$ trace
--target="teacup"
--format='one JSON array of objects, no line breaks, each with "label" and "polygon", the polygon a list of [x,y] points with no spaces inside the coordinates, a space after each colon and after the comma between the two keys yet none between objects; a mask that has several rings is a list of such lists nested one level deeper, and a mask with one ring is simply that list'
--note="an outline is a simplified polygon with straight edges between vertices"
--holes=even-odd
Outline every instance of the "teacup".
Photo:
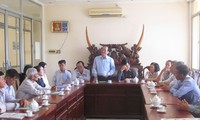
[{"label": "teacup", "polygon": [[152,88],[156,86],[157,84],[158,83],[152,81],[147,85]]},{"label": "teacup", "polygon": [[71,88],[67,86],[65,89],[65,90],[69,91],[70,89]]},{"label": "teacup", "polygon": [[43,100],[42,104],[44,105],[48,105],[48,103],[49,105],[48,100]]},{"label": "teacup", "polygon": [[130,83],[130,79],[126,78],[125,81],[125,82]]},{"label": "teacup", "polygon": [[149,81],[148,81],[145,83],[149,86],[151,82]]},{"label": "teacup", "polygon": [[28,117],[29,117],[33,116],[33,114],[31,110],[27,110],[26,112]]},{"label": "teacup", "polygon": [[42,99],[43,98],[44,99],[48,99],[48,95],[43,95]]},{"label": "teacup", "polygon": [[154,88],[150,88],[150,90],[149,88],[150,92],[156,92],[156,89]]},{"label": "teacup", "polygon": [[112,80],[108,80],[108,83],[112,83]]},{"label": "teacup", "polygon": [[83,84],[84,82],[84,80],[82,79],[80,79],[80,83]]},{"label": "teacup", "polygon": [[94,81],[97,83],[98,83],[98,80]]},{"label": "teacup", "polygon": [[74,81],[71,81],[71,84],[74,85]]},{"label": "teacup", "polygon": [[59,95],[64,95],[64,91],[60,91]]},{"label": "teacup", "polygon": [[136,83],[137,84],[139,80],[136,76],[135,78],[132,79],[133,83]]},{"label": "teacup", "polygon": [[145,80],[141,80],[141,83],[145,83]]},{"label": "teacup", "polygon": [[166,109],[166,107],[162,105],[159,107],[160,112],[161,111],[165,111]]}]

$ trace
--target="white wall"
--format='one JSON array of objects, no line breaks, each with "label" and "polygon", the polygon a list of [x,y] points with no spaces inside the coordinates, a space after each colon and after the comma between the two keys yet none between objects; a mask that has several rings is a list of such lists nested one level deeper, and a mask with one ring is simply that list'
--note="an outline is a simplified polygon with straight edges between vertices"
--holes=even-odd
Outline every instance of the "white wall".
[{"label": "white wall", "polygon": [[[110,4],[106,5],[102,4],[98,5],[90,4],[79,4],[57,5],[59,6],[49,5],[45,6],[44,11],[44,29],[45,33],[44,50],[45,60],[48,64],[48,76],[50,80],[51,80],[54,73],[58,68],[57,62],[61,59],[65,59],[67,62],[67,69],[73,70],[77,61],[82,60],[86,63],[88,63],[89,52],[87,49],[87,45],[85,37],[85,31],[86,25],[88,28],[90,42],[98,47],[100,47],[99,43],[114,43],[116,44],[127,43],[129,48],[134,44],[138,42],[141,32],[143,23],[145,27],[144,39],[142,43],[142,49],[139,53],[141,62],[143,66],[149,65],[152,62],[158,62],[162,68],[166,60],[170,59],[175,60],[179,60],[183,61],[187,64],[189,64],[189,55],[188,12],[188,6],[186,2],[173,2],[163,3],[134,3],[132,4],[128,3],[118,4],[123,10],[125,17],[119,18],[92,18],[88,16],[88,9],[93,8],[106,6],[107,7],[112,7],[116,5]],[[68,20],[70,24],[70,30],[68,34],[64,33],[50,33],[50,22],[57,20]],[[61,54],[49,54],[48,51],[50,49],[59,49],[67,35],[67,39],[61,51]]]}]

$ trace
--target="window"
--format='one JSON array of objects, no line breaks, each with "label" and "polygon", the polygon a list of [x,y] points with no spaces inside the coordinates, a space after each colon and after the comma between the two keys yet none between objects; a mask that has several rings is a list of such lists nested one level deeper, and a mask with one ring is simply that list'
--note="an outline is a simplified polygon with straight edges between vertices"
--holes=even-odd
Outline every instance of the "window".
[{"label": "window", "polygon": [[191,48],[192,46],[192,54],[191,52],[192,58],[192,68],[195,69],[200,69],[200,1],[198,0],[196,0],[192,2],[192,8],[193,6],[192,15],[192,42],[191,46],[192,44]]}]

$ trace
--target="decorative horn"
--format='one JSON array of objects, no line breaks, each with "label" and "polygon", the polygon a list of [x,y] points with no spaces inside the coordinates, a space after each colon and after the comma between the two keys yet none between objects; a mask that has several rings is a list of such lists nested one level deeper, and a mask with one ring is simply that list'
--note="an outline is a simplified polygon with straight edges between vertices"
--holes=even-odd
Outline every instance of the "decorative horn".
[{"label": "decorative horn", "polygon": [[86,27],[86,38],[88,46],[89,47],[91,47],[91,43],[90,43],[88,35],[87,26]]},{"label": "decorative horn", "polygon": [[142,42],[144,33],[144,23],[143,26],[142,33],[136,47],[137,51],[138,50]]}]

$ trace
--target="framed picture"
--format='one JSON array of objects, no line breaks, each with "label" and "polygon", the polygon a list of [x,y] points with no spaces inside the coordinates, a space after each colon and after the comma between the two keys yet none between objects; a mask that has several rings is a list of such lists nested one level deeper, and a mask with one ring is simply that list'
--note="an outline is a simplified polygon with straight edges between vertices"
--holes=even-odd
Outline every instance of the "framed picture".
[{"label": "framed picture", "polygon": [[68,32],[69,30],[69,26],[68,21],[52,21],[51,24],[51,31],[54,32]]}]

